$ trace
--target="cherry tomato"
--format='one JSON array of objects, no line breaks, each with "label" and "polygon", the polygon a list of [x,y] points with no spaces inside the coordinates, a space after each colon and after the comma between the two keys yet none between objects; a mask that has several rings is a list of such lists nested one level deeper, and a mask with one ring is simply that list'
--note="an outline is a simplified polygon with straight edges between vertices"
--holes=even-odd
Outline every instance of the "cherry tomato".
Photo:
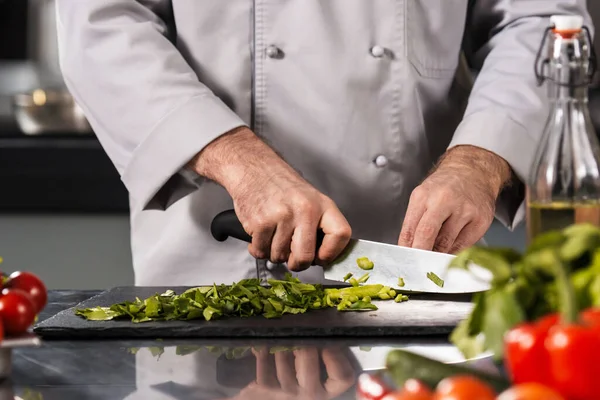
[{"label": "cherry tomato", "polygon": [[29,294],[35,306],[37,315],[47,304],[47,291],[46,287],[40,278],[33,273],[16,271],[9,276],[9,279],[6,285],[7,288],[19,289],[24,291]]},{"label": "cherry tomato", "polygon": [[380,400],[389,393],[391,392],[391,389],[387,387],[383,381],[379,377],[372,375],[368,373],[364,373],[359,375],[357,385],[357,398],[361,400]]},{"label": "cherry tomato", "polygon": [[18,289],[4,289],[0,298],[0,316],[6,335],[19,335],[27,331],[35,319],[35,305],[27,293]]},{"label": "cherry tomato", "polygon": [[566,399],[548,387],[538,383],[524,383],[512,387],[504,391],[498,396],[497,400],[537,400],[541,399],[546,400],[564,400]]},{"label": "cherry tomato", "polygon": [[480,380],[472,376],[468,376],[456,376],[444,379],[438,384],[437,389],[433,397],[433,400],[495,400],[496,396],[494,392],[490,387]]},{"label": "cherry tomato", "polygon": [[409,379],[404,383],[403,390],[404,392],[409,393],[422,395],[426,395],[430,397],[434,394],[429,387],[422,382],[416,379]]}]

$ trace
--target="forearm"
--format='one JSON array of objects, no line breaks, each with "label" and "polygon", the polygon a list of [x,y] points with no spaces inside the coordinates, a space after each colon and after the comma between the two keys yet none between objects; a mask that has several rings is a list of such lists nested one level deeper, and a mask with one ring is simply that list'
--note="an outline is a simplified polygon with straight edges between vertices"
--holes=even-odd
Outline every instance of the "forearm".
[{"label": "forearm", "polygon": [[438,167],[442,166],[446,168],[458,170],[468,168],[476,170],[489,177],[489,185],[497,197],[504,188],[511,185],[515,177],[511,167],[505,159],[490,151],[479,147],[467,145],[459,145],[448,150],[441,158],[438,164]]},{"label": "forearm", "polygon": [[296,176],[295,171],[280,158],[278,154],[247,127],[239,127],[217,138],[200,151],[186,166],[201,176],[211,180],[221,185],[230,193],[242,187],[254,184],[259,184],[261,180],[268,179],[271,173],[282,173],[281,169]]}]

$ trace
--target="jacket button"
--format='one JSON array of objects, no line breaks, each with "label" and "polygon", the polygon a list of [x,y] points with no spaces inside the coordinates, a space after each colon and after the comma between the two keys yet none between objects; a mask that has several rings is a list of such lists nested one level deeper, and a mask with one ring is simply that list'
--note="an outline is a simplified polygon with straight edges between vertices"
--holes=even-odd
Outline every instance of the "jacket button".
[{"label": "jacket button", "polygon": [[371,54],[373,57],[380,58],[384,56],[385,52],[385,50],[382,46],[376,45],[371,48]]},{"label": "jacket button", "polygon": [[377,167],[381,168],[385,167],[388,163],[388,159],[383,155],[379,155],[375,158],[374,162]]},{"label": "jacket button", "polygon": [[280,49],[277,47],[273,45],[271,45],[266,48],[266,55],[270,58],[280,58],[282,53]]}]

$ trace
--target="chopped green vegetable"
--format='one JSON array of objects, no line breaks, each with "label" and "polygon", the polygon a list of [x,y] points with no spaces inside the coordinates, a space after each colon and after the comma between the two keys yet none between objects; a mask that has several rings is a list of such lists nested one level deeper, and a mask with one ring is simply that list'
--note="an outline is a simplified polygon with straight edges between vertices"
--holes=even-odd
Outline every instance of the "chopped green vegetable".
[{"label": "chopped green vegetable", "polygon": [[[209,321],[226,317],[246,317],[260,315],[266,318],[278,318],[285,314],[300,314],[312,310],[334,307],[341,311],[377,310],[376,306],[371,303],[371,299],[389,300],[391,289],[380,284],[359,286],[358,280],[351,278],[351,283],[356,286],[341,289],[331,288],[324,288],[320,285],[306,284],[288,274],[285,280],[268,280],[269,287],[262,286],[259,279],[248,279],[229,285],[219,285],[191,288],[180,294],[169,290],[164,293],[155,295],[143,300],[137,299],[104,307],[96,307],[76,310],[75,314],[89,320],[104,321],[129,318],[134,323],[151,321],[186,320],[203,319]],[[367,274],[361,278],[364,282],[368,278]]]},{"label": "chopped green vegetable", "polygon": [[358,283],[365,283],[369,278],[369,273],[365,273],[364,275],[357,279]]},{"label": "chopped green vegetable", "polygon": [[353,275],[352,273],[348,273],[344,276],[343,281],[345,282],[350,279]]},{"label": "chopped green vegetable", "polygon": [[351,278],[349,282],[353,287],[358,287],[359,285],[359,283],[357,279],[353,278]]},{"label": "chopped green vegetable", "polygon": [[405,285],[404,279],[401,277],[399,277],[398,280],[398,286],[400,287],[404,287]]},{"label": "chopped green vegetable", "polygon": [[395,296],[394,300],[397,304],[398,303],[409,300],[407,295],[399,294]]},{"label": "chopped green vegetable", "polygon": [[434,273],[432,272],[428,272],[427,274],[427,278],[429,279],[438,286],[441,287],[445,286],[444,285],[444,281],[438,276]]},{"label": "chopped green vegetable", "polygon": [[366,257],[361,257],[356,260],[359,267],[360,268],[364,270],[372,270],[374,267],[374,263]]}]

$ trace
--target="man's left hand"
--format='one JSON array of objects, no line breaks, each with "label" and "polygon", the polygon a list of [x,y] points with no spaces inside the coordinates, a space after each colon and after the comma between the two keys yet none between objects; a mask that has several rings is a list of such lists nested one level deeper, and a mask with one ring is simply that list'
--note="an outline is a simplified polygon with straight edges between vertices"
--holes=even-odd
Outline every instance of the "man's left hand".
[{"label": "man's left hand", "polygon": [[481,148],[472,146],[458,146],[451,149],[443,156],[436,169],[412,192],[400,235],[398,245],[447,253],[455,253],[474,244],[482,238],[490,226],[494,218],[496,199],[505,185],[510,182],[512,175],[511,168],[505,160],[497,155]]}]

